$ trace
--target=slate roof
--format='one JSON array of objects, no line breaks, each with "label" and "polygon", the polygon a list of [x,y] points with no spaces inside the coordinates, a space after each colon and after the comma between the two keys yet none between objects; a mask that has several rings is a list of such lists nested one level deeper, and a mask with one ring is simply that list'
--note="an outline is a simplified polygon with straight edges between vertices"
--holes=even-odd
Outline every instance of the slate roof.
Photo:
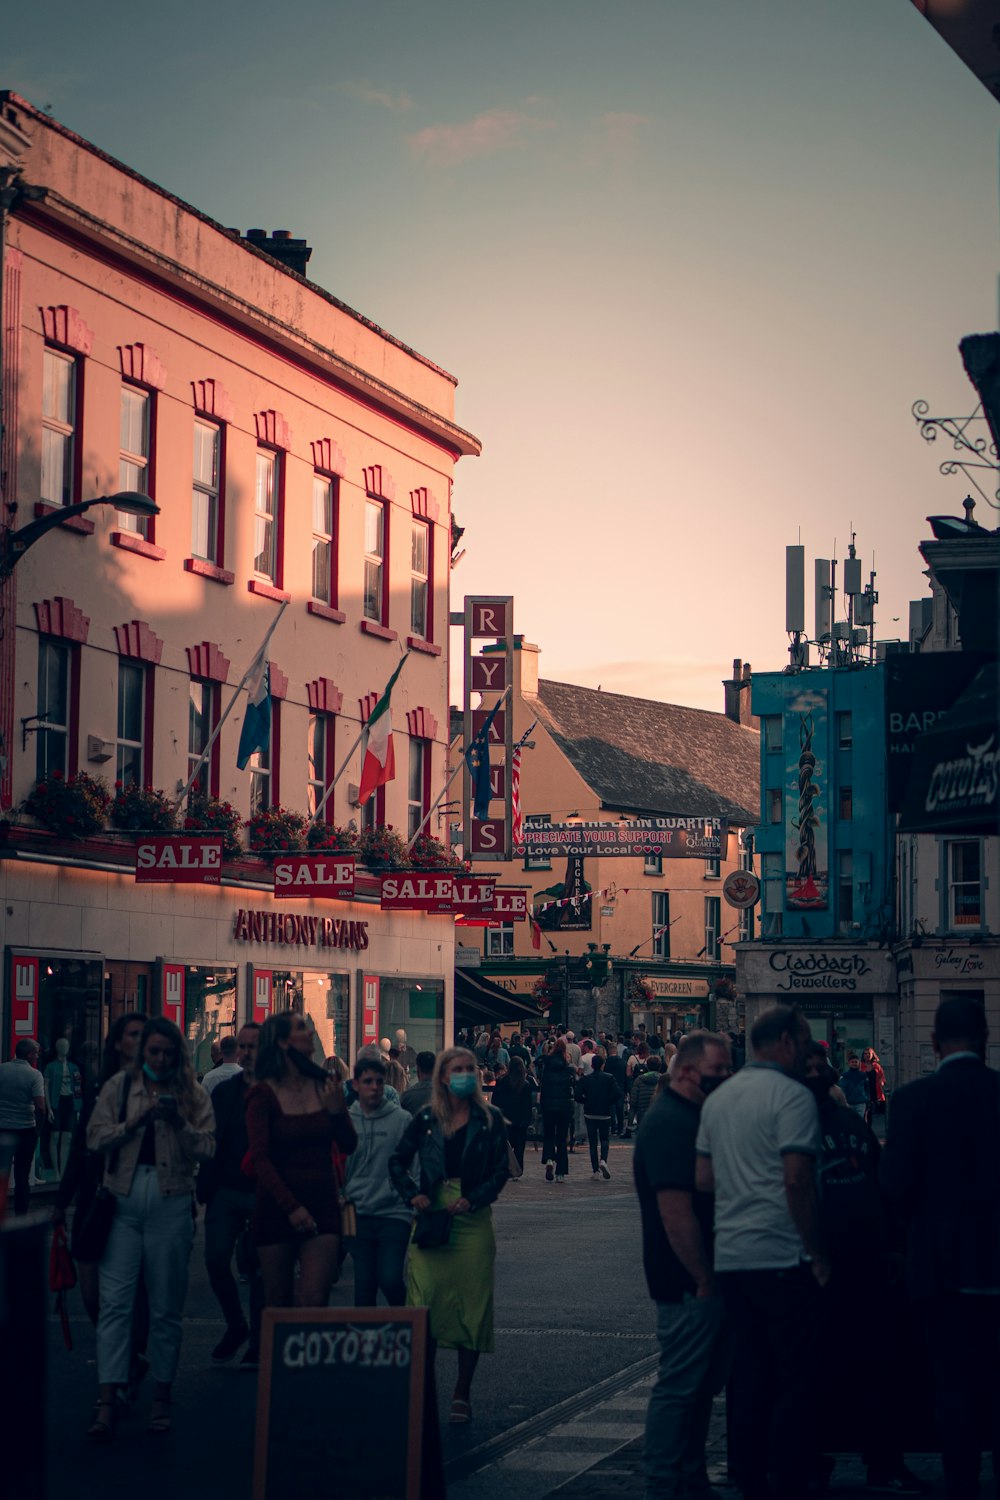
[{"label": "slate roof", "polygon": [[721,817],[733,825],[754,826],[759,822],[759,731],[736,723],[723,714],[540,679],[537,697],[524,700],[529,713],[537,707],[538,719],[605,807],[637,814]]}]

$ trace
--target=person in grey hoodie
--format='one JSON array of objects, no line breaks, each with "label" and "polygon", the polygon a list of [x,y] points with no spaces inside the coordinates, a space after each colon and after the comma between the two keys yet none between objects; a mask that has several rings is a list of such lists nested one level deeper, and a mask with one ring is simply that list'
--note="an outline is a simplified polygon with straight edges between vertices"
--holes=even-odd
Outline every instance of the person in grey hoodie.
[{"label": "person in grey hoodie", "polygon": [[365,1053],[358,1058],[353,1072],[356,1098],[349,1111],[359,1141],[356,1150],[347,1160],[346,1197],[356,1208],[357,1232],[350,1244],[355,1276],[355,1306],[376,1306],[380,1290],[391,1307],[406,1305],[405,1261],[413,1213],[394,1188],[387,1166],[412,1118],[396,1101],[386,1100],[386,1065],[379,1059]]}]

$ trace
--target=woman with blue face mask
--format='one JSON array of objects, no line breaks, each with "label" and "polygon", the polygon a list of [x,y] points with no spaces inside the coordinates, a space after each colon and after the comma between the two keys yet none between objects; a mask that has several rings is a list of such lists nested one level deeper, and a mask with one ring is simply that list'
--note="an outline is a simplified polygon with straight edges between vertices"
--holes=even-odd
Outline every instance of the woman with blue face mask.
[{"label": "woman with blue face mask", "polygon": [[[432,1345],[457,1350],[458,1370],[449,1419],[453,1425],[471,1421],[471,1385],[480,1354],[493,1352],[493,1309],[495,1242],[490,1208],[509,1177],[507,1140],[502,1114],[483,1097],[475,1055],[465,1048],[454,1047],[439,1053],[433,1070],[431,1102],[414,1116],[388,1166],[397,1193],[418,1213],[409,1253],[407,1305],[428,1307]],[[409,1171],[415,1157],[419,1158],[419,1186]]]}]

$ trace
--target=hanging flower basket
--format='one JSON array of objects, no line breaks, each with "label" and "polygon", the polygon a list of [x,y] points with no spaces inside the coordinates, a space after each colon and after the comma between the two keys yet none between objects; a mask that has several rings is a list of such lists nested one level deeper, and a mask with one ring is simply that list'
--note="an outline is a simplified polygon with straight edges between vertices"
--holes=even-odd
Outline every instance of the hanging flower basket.
[{"label": "hanging flower basket", "polygon": [[301,852],[305,846],[306,832],[306,819],[300,814],[275,805],[255,815],[247,823],[249,848],[265,858],[273,858],[281,854]]},{"label": "hanging flower basket", "polygon": [[37,782],[24,804],[24,810],[49,831],[69,838],[84,839],[105,828],[112,797],[105,783],[82,772],[66,779],[59,770],[54,772]]},{"label": "hanging flower basket", "polygon": [[408,867],[409,861],[404,840],[396,833],[391,825],[386,825],[361,833],[358,842],[358,856],[373,870],[394,870]]},{"label": "hanging flower basket", "polygon": [[162,791],[132,783],[124,786],[116,781],[114,797],[110,807],[110,823],[117,831],[160,834],[172,832],[175,826],[175,817],[171,803]]},{"label": "hanging flower basket", "polygon": [[359,839],[356,831],[349,828],[340,828],[320,822],[310,822],[306,836],[306,845],[309,850],[352,853],[357,851]]},{"label": "hanging flower basket", "polygon": [[240,836],[242,821],[238,812],[229,802],[211,797],[198,797],[192,799],[183,821],[184,831],[220,833],[223,837],[223,856],[230,859],[237,857],[242,851]]},{"label": "hanging flower basket", "polygon": [[409,852],[409,860],[414,868],[428,870],[445,870],[462,868],[459,863],[443,843],[429,835],[421,835],[415,842]]},{"label": "hanging flower basket", "polygon": [[652,987],[637,976],[633,976],[628,984],[628,998],[650,1004],[655,998],[655,992]]}]

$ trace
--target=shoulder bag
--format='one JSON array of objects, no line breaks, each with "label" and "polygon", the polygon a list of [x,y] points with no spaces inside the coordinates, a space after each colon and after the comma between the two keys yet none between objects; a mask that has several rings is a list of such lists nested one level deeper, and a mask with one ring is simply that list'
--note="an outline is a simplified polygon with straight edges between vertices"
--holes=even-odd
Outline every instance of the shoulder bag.
[{"label": "shoulder bag", "polygon": [[418,1249],[428,1250],[446,1247],[450,1240],[453,1217],[447,1210],[434,1210],[426,1209],[417,1212],[413,1236],[413,1243]]},{"label": "shoulder bag", "polygon": [[[86,1263],[95,1263],[101,1260],[109,1238],[117,1206],[116,1196],[103,1183],[79,1222],[74,1220],[72,1239],[72,1254],[76,1260]],[[126,1073],[118,1119],[119,1123],[124,1123],[131,1084],[131,1074]],[[117,1164],[119,1152],[116,1148],[109,1156],[104,1176],[114,1171]]]}]

